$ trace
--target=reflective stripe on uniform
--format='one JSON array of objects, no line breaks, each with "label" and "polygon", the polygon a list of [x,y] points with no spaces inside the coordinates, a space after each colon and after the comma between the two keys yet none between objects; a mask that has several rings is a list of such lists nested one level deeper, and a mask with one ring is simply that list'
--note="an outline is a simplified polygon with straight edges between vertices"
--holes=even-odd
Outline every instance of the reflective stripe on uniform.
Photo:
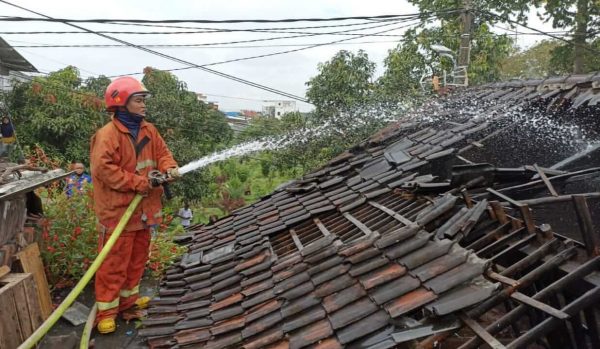
[{"label": "reflective stripe on uniform", "polygon": [[126,298],[138,293],[139,293],[139,285],[136,286],[130,290],[121,290],[120,292],[120,296],[124,298]]},{"label": "reflective stripe on uniform", "polygon": [[143,169],[147,167],[156,167],[156,161],[149,159],[147,160],[139,161],[136,166],[136,170],[138,171]]},{"label": "reflective stripe on uniform", "polygon": [[119,300],[118,298],[110,302],[96,302],[99,311],[107,310],[118,307],[119,305]]}]

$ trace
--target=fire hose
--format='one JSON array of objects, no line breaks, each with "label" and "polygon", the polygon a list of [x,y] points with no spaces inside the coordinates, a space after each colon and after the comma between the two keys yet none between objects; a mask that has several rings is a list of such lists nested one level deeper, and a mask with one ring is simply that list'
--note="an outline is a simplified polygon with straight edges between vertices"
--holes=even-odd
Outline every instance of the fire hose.
[{"label": "fire hose", "polygon": [[[99,268],[118,239],[135,210],[143,198],[141,194],[136,194],[118,223],[115,229],[90,267],[63,301],[35,332],[24,342],[17,349],[32,349],[62,316],[66,310],[70,307],[88,283]],[[172,196],[167,180],[168,176],[155,170],[149,173],[149,179],[153,185],[163,185],[165,195],[169,200]],[[86,323],[86,329],[82,337],[81,347],[88,349],[87,343],[90,330]]]}]

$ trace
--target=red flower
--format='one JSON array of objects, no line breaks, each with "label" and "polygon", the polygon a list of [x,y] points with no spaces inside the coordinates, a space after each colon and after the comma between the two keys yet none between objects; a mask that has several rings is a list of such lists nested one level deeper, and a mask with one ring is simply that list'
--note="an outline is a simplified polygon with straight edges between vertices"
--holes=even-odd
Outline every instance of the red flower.
[{"label": "red flower", "polygon": [[75,237],[76,236],[77,236],[81,234],[82,228],[78,226],[74,228]]},{"label": "red flower", "polygon": [[48,251],[53,253],[54,251],[55,253],[55,248],[51,246],[47,246],[47,249]]}]

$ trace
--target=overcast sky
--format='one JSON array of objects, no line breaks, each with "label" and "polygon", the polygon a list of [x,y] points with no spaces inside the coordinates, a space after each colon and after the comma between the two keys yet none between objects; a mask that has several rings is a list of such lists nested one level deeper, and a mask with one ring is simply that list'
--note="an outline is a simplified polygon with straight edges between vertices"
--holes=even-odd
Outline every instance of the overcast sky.
[{"label": "overcast sky", "polygon": [[[19,0],[19,5],[53,17],[78,19],[101,18],[142,19],[209,19],[213,20],[236,19],[273,19],[292,18],[393,15],[414,13],[418,10],[406,1],[398,0],[285,0],[275,1],[255,0],[251,1],[235,0],[222,1],[190,0],[105,0],[101,1],[33,0]],[[304,97],[308,80],[317,73],[317,64],[329,60],[340,49],[355,51],[362,48],[377,65],[377,76],[383,72],[383,60],[405,29],[398,29],[377,37],[356,37],[342,45],[329,45],[282,55],[211,66],[210,68],[299,96]],[[140,72],[146,65],[166,70],[185,66],[132,48],[16,48],[20,53],[42,72],[52,71],[71,65],[78,67],[83,77],[102,74],[110,76]],[[229,80],[195,69],[174,72],[180,79],[188,84],[188,89],[208,95],[209,100],[218,102],[222,111],[233,111],[244,109],[260,110],[264,100],[286,99],[275,94]],[[197,48],[156,48],[155,50],[198,64],[203,64],[300,48],[295,46],[231,48],[235,46],[279,45],[309,45],[347,39],[349,35],[320,35],[310,37],[281,39],[240,44]],[[160,35],[110,34],[121,39],[138,44],[196,44],[227,42],[298,35],[248,32]],[[14,35],[0,34],[10,45],[65,44],[116,44],[110,40],[90,34],[68,34]],[[281,24],[177,24],[193,27],[228,29],[290,27],[361,23],[366,21],[346,21],[342,22],[304,22]],[[63,24],[42,22],[3,22],[1,31],[70,31],[75,29]],[[82,23],[81,26],[94,30],[129,31],[176,31],[181,29]],[[2,16],[36,17],[32,14],[0,3]],[[382,24],[375,23],[358,26],[304,30],[317,33],[372,27]],[[520,35],[517,40],[520,46],[528,47],[541,37]],[[529,24],[535,28],[551,30],[549,25],[540,22],[535,15],[531,15]],[[373,33],[398,27],[385,27],[357,30],[351,33],[358,34]],[[310,105],[298,101],[298,107],[303,111],[311,110]]]}]

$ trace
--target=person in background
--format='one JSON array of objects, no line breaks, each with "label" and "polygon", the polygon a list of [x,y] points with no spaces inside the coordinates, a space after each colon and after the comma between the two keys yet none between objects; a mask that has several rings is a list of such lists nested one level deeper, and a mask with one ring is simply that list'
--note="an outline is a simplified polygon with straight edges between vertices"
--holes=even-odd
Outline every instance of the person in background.
[{"label": "person in background", "polygon": [[185,202],[183,208],[179,209],[177,216],[181,219],[181,224],[184,228],[188,228],[190,226],[193,215],[192,211],[189,206],[189,202]]},{"label": "person in background", "polygon": [[85,188],[85,185],[92,182],[91,176],[85,173],[85,167],[83,163],[79,162],[72,162],[72,170],[76,172],[69,176],[66,181],[67,183],[65,190],[67,196],[71,197],[75,191],[78,193],[82,193]]},{"label": "person in background", "polygon": [[12,150],[15,142],[16,142],[16,138],[13,125],[8,116],[4,116],[0,125],[0,131],[2,138],[3,152],[8,156]]},{"label": "person in background", "polygon": [[111,113],[111,120],[94,134],[91,140],[90,156],[92,177],[94,185],[94,209],[99,222],[99,251],[103,248],[137,193],[144,197],[133,213],[121,234],[96,273],[95,278],[95,294],[98,311],[95,322],[99,333],[104,334],[113,333],[116,329],[116,319],[119,313],[126,320],[144,317],[142,309],[148,306],[150,298],[146,296],[140,297],[140,282],[148,259],[151,235],[150,228],[162,222],[162,211],[161,198],[163,191],[161,184],[149,178],[149,173],[154,170],[167,174],[170,181],[180,177],[177,164],[165,142],[154,125],[146,120],[146,98],[150,93],[139,80],[131,77],[120,77],[111,82],[105,92],[106,109]]}]

